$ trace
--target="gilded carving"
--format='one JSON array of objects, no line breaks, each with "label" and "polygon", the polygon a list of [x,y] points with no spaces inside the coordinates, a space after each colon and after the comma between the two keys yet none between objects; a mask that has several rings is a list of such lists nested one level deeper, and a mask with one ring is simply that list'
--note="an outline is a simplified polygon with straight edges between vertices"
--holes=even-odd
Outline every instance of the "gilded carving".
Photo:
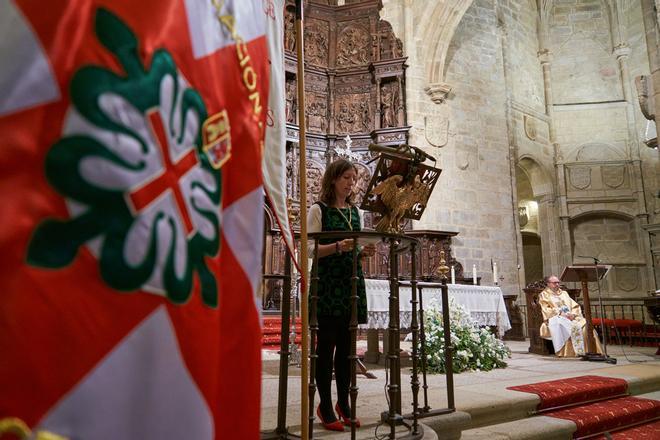
[{"label": "gilded carving", "polygon": [[569,173],[569,180],[572,187],[576,189],[582,190],[588,188],[591,184],[591,167],[572,167],[568,169]]},{"label": "gilded carving", "polygon": [[321,66],[327,67],[328,52],[329,26],[327,22],[313,19],[309,19],[305,26],[305,58],[309,63]]},{"label": "gilded carving", "polygon": [[337,47],[337,66],[344,67],[361,64],[367,64],[369,61],[369,55],[371,43],[371,38],[369,34],[364,28],[350,25],[342,30],[338,38]]},{"label": "gilded carving", "polygon": [[605,165],[601,167],[601,172],[603,183],[607,186],[614,189],[622,186],[625,180],[626,171],[624,165]]}]

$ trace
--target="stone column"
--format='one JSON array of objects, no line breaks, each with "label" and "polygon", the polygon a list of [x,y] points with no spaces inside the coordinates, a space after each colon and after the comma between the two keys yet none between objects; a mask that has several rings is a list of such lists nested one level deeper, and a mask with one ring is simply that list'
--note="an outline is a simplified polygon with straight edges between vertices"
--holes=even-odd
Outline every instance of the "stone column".
[{"label": "stone column", "polygon": [[[649,119],[652,115],[655,118],[656,132],[660,129],[660,57],[657,32],[660,21],[660,0],[655,0],[655,6],[653,0],[642,0],[641,2],[647,50],[651,75],[652,91],[654,104],[653,108],[649,108],[645,115],[649,114]],[[647,215],[646,221],[641,226],[650,236],[651,241],[650,245],[651,259],[655,261],[652,267],[653,275],[649,278],[655,281],[655,289],[660,289],[660,223],[657,215],[649,220]],[[660,149],[656,150],[660,153]]]},{"label": "stone column", "polygon": [[[502,60],[502,68],[505,84],[506,106],[505,110],[507,135],[509,167],[509,176],[511,195],[511,199],[512,221],[514,228],[512,237],[515,241],[515,261],[517,269],[516,271],[515,290],[517,296],[521,289],[525,287],[524,278],[524,258],[521,229],[519,221],[518,208],[517,179],[516,168],[519,157],[519,148],[514,126],[514,118],[512,110],[512,103],[514,100],[512,93],[514,88],[513,81],[516,71],[512,71],[509,60],[510,60],[508,33],[505,25],[501,23],[498,27]],[[497,16],[501,12],[497,10]],[[524,297],[519,298],[524,301]]]},{"label": "stone column", "polygon": [[[570,256],[570,234],[568,226],[568,217],[561,217],[561,227],[557,219],[557,215],[554,198],[548,194],[537,199],[538,206],[539,228],[544,259],[544,274],[559,274],[565,263],[562,259],[562,255],[566,255]],[[563,249],[561,243],[569,243],[569,250]],[[566,232],[568,235],[561,233]]]},{"label": "stone column", "polygon": [[[566,200],[566,191],[563,159],[557,139],[554,117],[554,102],[552,90],[552,79],[551,70],[552,54],[547,47],[542,47],[537,54],[541,65],[544,85],[545,111],[548,118],[549,134],[549,141],[553,147],[557,196],[556,201],[550,193],[537,200],[539,207],[539,223],[544,259],[544,272],[548,274],[552,273],[559,274],[564,265],[569,263],[571,254],[570,243],[570,233],[568,225],[568,210]],[[543,42],[546,38],[539,38]]]},{"label": "stone column", "polygon": [[556,141],[556,131],[554,121],[554,103],[551,84],[552,77],[551,74],[551,67],[552,55],[549,49],[545,48],[539,51],[537,55],[541,64],[544,86],[545,110],[548,117],[549,133],[549,140],[553,147],[555,155],[555,161],[557,161],[557,157],[560,155],[558,145]]},{"label": "stone column", "polygon": [[624,41],[614,48],[614,54],[618,62],[624,98],[627,104],[626,109],[628,136],[629,157],[633,160],[640,161],[639,148],[639,141],[635,126],[634,107],[630,76],[628,64],[628,60],[631,50]]},{"label": "stone column", "polygon": [[655,8],[652,0],[642,0],[642,8],[643,18],[646,36],[647,50],[649,57],[649,62],[652,80],[654,103],[654,111],[656,127],[656,132],[660,134],[660,60],[657,31],[660,20],[660,0],[655,0]]}]

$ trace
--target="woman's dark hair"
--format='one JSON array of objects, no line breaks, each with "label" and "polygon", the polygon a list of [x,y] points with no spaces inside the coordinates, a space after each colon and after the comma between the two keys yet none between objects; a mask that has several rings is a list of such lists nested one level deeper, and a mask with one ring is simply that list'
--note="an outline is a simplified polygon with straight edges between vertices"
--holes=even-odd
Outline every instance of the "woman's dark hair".
[{"label": "woman's dark hair", "polygon": [[[344,174],[344,173],[352,168],[357,173],[358,171],[356,166],[351,162],[345,159],[338,159],[330,164],[326,169],[321,182],[320,201],[329,206],[335,203],[336,199],[334,184],[336,180]],[[346,203],[353,204],[354,193],[352,191],[346,199]]]}]

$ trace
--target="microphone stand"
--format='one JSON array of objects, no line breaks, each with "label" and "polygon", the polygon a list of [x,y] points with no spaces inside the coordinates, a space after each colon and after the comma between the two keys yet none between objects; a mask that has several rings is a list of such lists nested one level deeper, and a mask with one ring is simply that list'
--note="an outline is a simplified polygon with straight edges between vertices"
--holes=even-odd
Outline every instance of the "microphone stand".
[{"label": "microphone stand", "polygon": [[598,263],[600,262],[598,258],[592,257],[594,261],[594,267],[596,271],[596,279],[598,291],[600,315],[600,319],[603,347],[603,355],[595,355],[587,356],[587,360],[592,361],[601,361],[613,364],[617,364],[617,358],[609,357],[607,353],[607,339],[605,321],[603,310],[602,296],[600,284],[600,277]]}]

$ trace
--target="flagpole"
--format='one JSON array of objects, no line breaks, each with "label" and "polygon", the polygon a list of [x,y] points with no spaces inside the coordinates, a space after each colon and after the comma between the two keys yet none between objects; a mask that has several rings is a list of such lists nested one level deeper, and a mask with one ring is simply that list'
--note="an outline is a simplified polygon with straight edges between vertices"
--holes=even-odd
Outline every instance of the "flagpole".
[{"label": "flagpole", "polygon": [[296,39],[297,61],[297,76],[299,143],[300,221],[300,261],[301,275],[300,304],[302,333],[301,338],[301,440],[309,439],[309,366],[308,303],[308,287],[307,282],[308,278],[307,217],[306,151],[305,99],[304,75],[303,10],[303,0],[296,0]]}]

